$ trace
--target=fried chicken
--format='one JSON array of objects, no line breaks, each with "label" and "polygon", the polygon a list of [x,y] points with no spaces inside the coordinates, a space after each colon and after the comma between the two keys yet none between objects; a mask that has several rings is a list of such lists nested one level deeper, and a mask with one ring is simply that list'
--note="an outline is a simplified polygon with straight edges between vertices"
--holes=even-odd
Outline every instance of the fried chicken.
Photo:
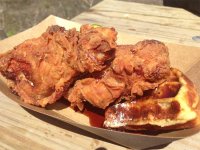
[{"label": "fried chicken", "polygon": [[121,45],[116,48],[115,57],[110,66],[102,71],[101,74],[96,75],[77,81],[74,86],[65,97],[70,101],[72,106],[77,106],[81,111],[84,107],[84,101],[87,101],[93,105],[100,108],[104,109],[110,104],[116,101],[116,99],[118,103],[121,99],[130,100],[134,100],[138,96],[142,96],[145,90],[154,89],[161,83],[166,79],[170,72],[170,66],[168,50],[166,46],[162,43],[154,40],[146,40],[140,42],[135,45]]},{"label": "fried chicken", "polygon": [[79,33],[75,28],[67,31],[62,27],[54,26],[49,27],[46,32],[41,35],[40,37],[28,40],[17,46],[12,50],[0,57],[0,70],[1,74],[12,82],[11,88],[18,94],[25,103],[44,107],[48,104],[52,104],[64,95],[62,94],[67,91],[71,83],[73,83],[77,76],[86,72],[90,72],[100,71],[106,67],[106,62],[113,57],[113,52],[116,46],[116,36],[117,34],[113,28],[100,27],[94,28],[90,25],[83,25]]}]

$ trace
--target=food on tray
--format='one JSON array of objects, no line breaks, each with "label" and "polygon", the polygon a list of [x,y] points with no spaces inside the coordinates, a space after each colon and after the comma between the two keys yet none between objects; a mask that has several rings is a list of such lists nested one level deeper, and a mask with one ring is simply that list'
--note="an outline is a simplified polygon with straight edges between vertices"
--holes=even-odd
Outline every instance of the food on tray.
[{"label": "food on tray", "polygon": [[189,128],[199,125],[199,96],[192,82],[180,71],[171,67],[169,59],[168,48],[161,42],[154,40],[147,40],[141,41],[133,45],[117,45],[116,40],[117,33],[114,28],[108,28],[99,26],[85,25],[81,26],[80,31],[74,29],[66,30],[62,27],[56,25],[48,28],[40,37],[28,40],[17,46],[12,50],[0,56],[0,71],[3,76],[7,78],[12,91],[19,95],[24,102],[30,104],[44,107],[48,104],[53,104],[63,96],[70,102],[72,107],[84,112],[85,104],[89,104],[105,112],[105,120],[103,126],[107,128],[133,130],[163,130]]}]

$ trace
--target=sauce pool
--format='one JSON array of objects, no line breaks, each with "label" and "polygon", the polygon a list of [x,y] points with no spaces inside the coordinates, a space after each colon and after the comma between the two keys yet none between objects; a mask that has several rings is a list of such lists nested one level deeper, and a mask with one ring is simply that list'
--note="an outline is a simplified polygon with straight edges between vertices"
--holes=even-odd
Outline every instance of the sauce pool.
[{"label": "sauce pool", "polygon": [[[105,119],[104,115],[105,111],[105,110],[95,107],[88,103],[85,103],[84,108],[84,109],[81,113],[78,109],[77,107],[74,111],[77,113],[80,113],[88,117],[89,118],[89,122],[91,126],[96,127],[103,128],[103,123]],[[63,98],[61,98],[60,102],[65,105],[65,106],[70,107],[70,102],[67,101]]]},{"label": "sauce pool", "polygon": [[87,103],[85,106],[85,108],[83,112],[82,113],[89,118],[90,124],[92,126],[101,128],[103,127],[103,123],[105,119],[104,114],[104,110],[97,108]]}]

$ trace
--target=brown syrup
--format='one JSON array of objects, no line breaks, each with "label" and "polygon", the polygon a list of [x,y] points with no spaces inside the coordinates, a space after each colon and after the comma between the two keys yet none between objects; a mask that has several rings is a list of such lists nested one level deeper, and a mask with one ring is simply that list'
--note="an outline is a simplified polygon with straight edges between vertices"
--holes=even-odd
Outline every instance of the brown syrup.
[{"label": "brown syrup", "polygon": [[[104,128],[103,125],[103,123],[105,119],[104,115],[105,111],[105,110],[97,108],[98,107],[95,107],[88,103],[86,103],[85,106],[85,108],[83,112],[80,112],[89,118],[90,124],[91,126],[100,128]],[[144,131],[138,131],[130,130],[122,128],[117,128],[119,129],[114,129],[112,130],[123,132],[135,134],[141,134],[152,135],[156,135],[160,133],[160,132],[155,130],[151,131],[152,130]],[[167,132],[166,130],[165,132]],[[163,131],[162,132],[163,134]]]},{"label": "brown syrup", "polygon": [[85,108],[83,112],[82,113],[89,118],[90,124],[91,126],[96,127],[102,128],[103,127],[103,123],[105,119],[104,114],[105,111],[102,109],[97,108],[93,106],[92,105],[87,103],[86,105],[85,103]]},{"label": "brown syrup", "polygon": [[[77,108],[78,107],[74,108],[74,110],[76,113],[80,113],[88,117],[89,118],[89,122],[91,126],[96,127],[103,128],[103,123],[105,119],[104,115],[105,111],[105,110],[98,108],[93,106],[87,102],[86,102],[84,106],[85,106],[83,111],[79,112],[81,111]],[[65,105],[63,106],[70,107],[70,102],[68,102],[65,98],[61,98],[60,101],[63,104]]]}]

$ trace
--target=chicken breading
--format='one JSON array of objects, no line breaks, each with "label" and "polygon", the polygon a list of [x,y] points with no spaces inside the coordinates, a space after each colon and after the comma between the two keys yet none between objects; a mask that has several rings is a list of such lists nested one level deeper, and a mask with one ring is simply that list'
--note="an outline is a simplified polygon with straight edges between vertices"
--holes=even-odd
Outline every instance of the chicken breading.
[{"label": "chicken breading", "polygon": [[44,107],[48,104],[52,104],[53,103],[63,96],[63,92],[67,90],[71,83],[73,83],[77,76],[84,72],[93,72],[102,70],[106,66],[105,62],[112,58],[114,53],[113,52],[116,45],[116,36],[117,34],[113,28],[100,27],[94,28],[90,25],[83,25],[80,32],[75,29],[66,30],[62,27],[56,26],[52,26],[47,29],[47,31],[37,38],[27,40],[14,48],[14,49],[0,57],[0,71],[3,76],[12,81],[13,81],[12,88],[21,98],[26,103]]},{"label": "chicken breading", "polygon": [[133,100],[138,96],[142,96],[144,91],[151,89],[155,89],[161,83],[166,79],[170,72],[170,66],[168,50],[166,46],[162,43],[158,41],[152,40],[145,40],[134,45],[125,45],[117,46],[115,54],[115,57],[110,66],[100,73],[101,75],[93,77],[83,79],[76,82],[74,86],[65,97],[70,101],[72,106],[77,106],[81,109],[83,109],[83,101],[87,101],[93,105],[100,108],[105,109],[108,105],[116,100],[120,101],[120,99]]}]

